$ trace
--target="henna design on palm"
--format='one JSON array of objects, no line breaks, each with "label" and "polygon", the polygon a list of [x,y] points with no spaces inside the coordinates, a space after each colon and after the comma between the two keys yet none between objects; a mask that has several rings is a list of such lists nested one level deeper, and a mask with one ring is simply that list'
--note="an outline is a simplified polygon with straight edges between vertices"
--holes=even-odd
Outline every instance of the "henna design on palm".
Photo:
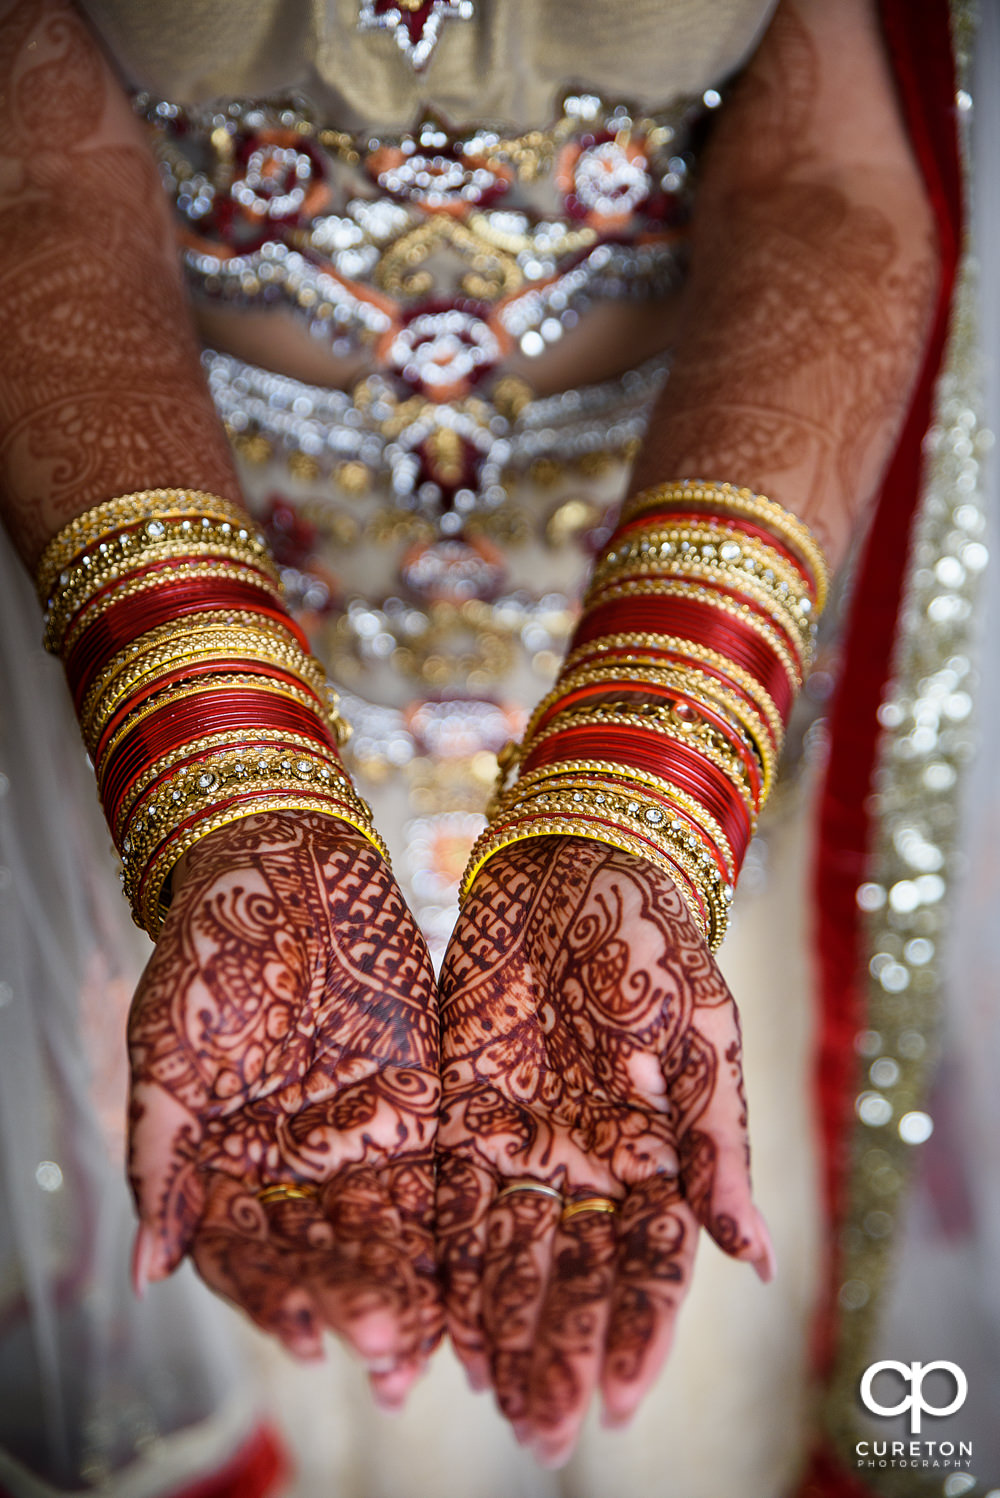
[{"label": "henna design on palm", "polygon": [[[133,1079],[130,1175],[142,1218],[137,1256],[140,1277],[160,1278],[188,1251],[206,1281],[303,1356],[318,1354],[322,1327],[337,1329],[368,1360],[384,1403],[395,1403],[437,1339],[441,1319],[433,1253],[433,1150],[440,1091],[437,1069],[438,1025],[433,973],[419,932],[383,859],[355,830],[325,816],[267,814],[225,828],[196,845],[134,1002],[128,1030]],[[260,1202],[256,1192],[274,1183],[303,1186],[307,1199]]]},{"label": "henna design on palm", "polygon": [[[438,1240],[449,1332],[475,1387],[492,1383],[502,1410],[544,1461],[558,1462],[568,1456],[595,1386],[613,1423],[630,1417],[666,1355],[677,1310],[688,1284],[700,1226],[726,1251],[770,1276],[767,1232],[752,1203],[738,1021],[730,994],[674,885],[662,870],[610,847],[576,839],[528,840],[494,857],[479,876],[450,944],[442,975],[442,1114],[439,1135]],[[561,1222],[557,1202],[532,1192],[496,1197],[503,1183],[519,1176],[547,1182],[572,1199],[598,1194],[620,1202],[619,1214],[580,1212]]]}]

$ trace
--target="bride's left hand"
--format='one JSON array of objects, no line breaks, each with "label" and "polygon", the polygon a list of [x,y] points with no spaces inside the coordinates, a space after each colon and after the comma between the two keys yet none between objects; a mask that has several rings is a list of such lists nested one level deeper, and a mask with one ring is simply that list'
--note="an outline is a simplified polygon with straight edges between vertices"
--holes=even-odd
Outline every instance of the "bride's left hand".
[{"label": "bride's left hand", "polygon": [[476,879],[446,956],[441,988],[443,1110],[439,1134],[438,1239],[450,1336],[474,1387],[493,1386],[502,1410],[543,1462],[558,1464],[571,1453],[594,1388],[600,1390],[608,1423],[621,1424],[633,1414],[667,1353],[678,1308],[688,1288],[699,1230],[704,1227],[728,1255],[753,1264],[763,1279],[772,1273],[768,1233],[752,1202],[738,1020],[730,993],[673,882],[660,867],[607,846],[574,838],[526,840],[494,856]]}]

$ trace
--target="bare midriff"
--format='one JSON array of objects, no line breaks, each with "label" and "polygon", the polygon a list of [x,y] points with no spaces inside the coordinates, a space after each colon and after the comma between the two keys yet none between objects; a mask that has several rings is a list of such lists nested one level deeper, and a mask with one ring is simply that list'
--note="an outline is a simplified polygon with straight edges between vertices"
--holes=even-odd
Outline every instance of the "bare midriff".
[{"label": "bare midriff", "polygon": [[[679,318],[679,293],[654,301],[607,301],[591,306],[574,327],[536,359],[515,351],[503,363],[503,373],[522,378],[539,397],[618,376],[672,346]],[[204,304],[196,308],[198,325],[205,344],[262,368],[316,385],[349,390],[357,381],[377,370],[377,363],[364,348],[347,357],[333,355],[293,314],[282,310],[235,309]]]}]

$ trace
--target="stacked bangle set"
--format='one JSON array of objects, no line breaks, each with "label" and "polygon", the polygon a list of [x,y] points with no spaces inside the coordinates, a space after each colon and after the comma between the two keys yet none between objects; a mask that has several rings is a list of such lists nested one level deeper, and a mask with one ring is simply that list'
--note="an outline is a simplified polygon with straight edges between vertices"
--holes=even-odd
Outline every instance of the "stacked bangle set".
[{"label": "stacked bangle set", "polygon": [[791,706],[811,662],[816,621],[827,599],[827,569],[819,546],[804,523],[764,496],[723,483],[684,481],[647,490],[630,500],[595,567],[579,624],[556,688],[535,708],[521,744],[506,751],[488,825],[473,849],[461,890],[466,897],[479,870],[499,850],[530,836],[575,835],[601,841],[657,863],[673,877],[712,951],[722,942],[737,875],[773,778]]},{"label": "stacked bangle set", "polygon": [[324,673],[283,604],[278,576],[263,539],[237,504],[199,491],[160,489],[121,496],[81,514],[55,535],[42,556],[35,581],[45,610],[45,646],[62,658],[86,745],[94,763],[101,801],[124,867],[124,884],[137,922],[155,939],[165,912],[165,889],[176,862],[207,833],[258,812],[291,809],[316,810],[350,823],[386,855],[365,802],[355,793],[337,752],[348,732]]}]

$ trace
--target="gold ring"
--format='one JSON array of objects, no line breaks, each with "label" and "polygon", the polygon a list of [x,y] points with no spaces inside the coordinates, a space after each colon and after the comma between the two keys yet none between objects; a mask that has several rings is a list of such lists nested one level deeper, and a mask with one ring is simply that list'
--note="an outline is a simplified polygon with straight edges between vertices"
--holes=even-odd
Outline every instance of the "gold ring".
[{"label": "gold ring", "polygon": [[555,1188],[545,1183],[526,1178],[512,1181],[502,1188],[495,1199],[498,1202],[507,1196],[520,1192],[531,1192],[548,1197],[562,1204],[563,1200],[562,1194]]},{"label": "gold ring", "polygon": [[266,1204],[278,1201],[316,1201],[319,1191],[319,1187],[306,1183],[299,1184],[277,1184],[268,1186],[257,1192],[256,1197],[259,1202]]},{"label": "gold ring", "polygon": [[618,1213],[619,1203],[612,1199],[601,1196],[591,1196],[569,1202],[564,1208],[560,1220],[564,1223],[574,1216],[586,1212],[604,1213],[614,1215]]}]

